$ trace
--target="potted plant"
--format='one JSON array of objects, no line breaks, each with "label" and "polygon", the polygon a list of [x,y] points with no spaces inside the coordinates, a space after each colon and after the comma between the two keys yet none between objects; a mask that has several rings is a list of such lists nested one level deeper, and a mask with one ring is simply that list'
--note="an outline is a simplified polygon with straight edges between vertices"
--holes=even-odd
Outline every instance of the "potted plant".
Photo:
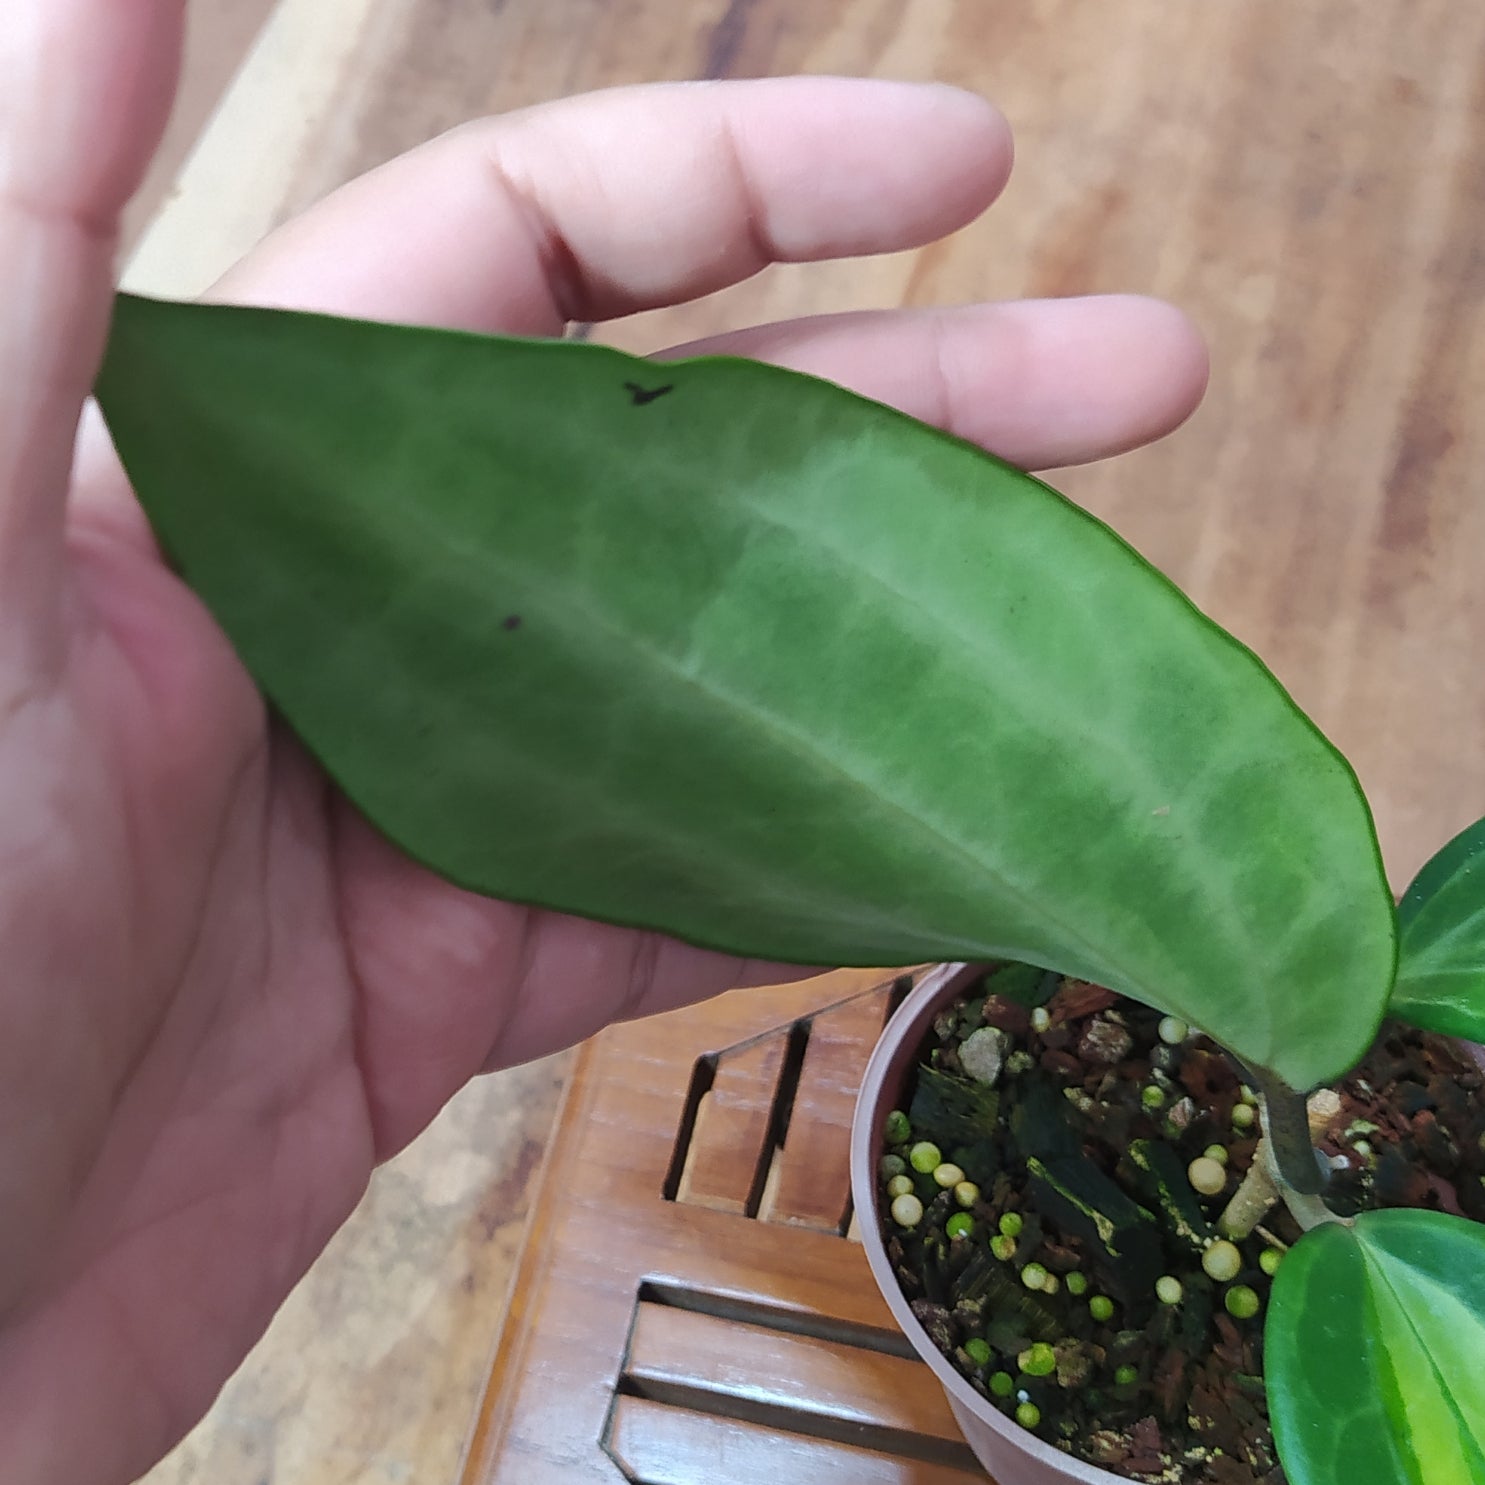
[{"label": "potted plant", "polygon": [[[1311,1097],[1310,1129],[1335,1161],[1328,1198],[1345,1217],[1337,1219],[1272,1176],[1252,1091],[1240,1088],[1241,1072],[1189,1027],[1088,986],[1019,966],[943,965],[922,978],[889,1024],[864,1077],[852,1142],[853,1186],[869,1263],[894,1316],[942,1383],[967,1439],[1002,1485],[1111,1484],[1126,1479],[1277,1480],[1273,1432],[1290,1481],[1477,1479],[1467,1399],[1457,1425],[1422,1439],[1400,1414],[1411,1388],[1438,1385],[1420,1361],[1433,1348],[1444,1378],[1469,1375],[1448,1362],[1482,1354],[1477,1318],[1449,1312],[1448,1289],[1478,1307],[1485,1164],[1482,1049],[1430,1037],[1427,1063],[1418,1055],[1423,1036],[1393,1026],[1374,1056],[1339,1086]],[[1423,1264],[1436,1336],[1389,1302],[1418,1278],[1411,1270],[1437,1231],[1449,1243],[1456,1223],[1474,1228],[1442,1281]],[[1409,926],[1437,899],[1437,864],[1403,900]],[[1478,827],[1444,853],[1444,863],[1477,854],[1484,832]],[[1439,1106],[1438,1079],[1459,1076],[1461,1092]],[[1445,1204],[1454,1214],[1358,1208]],[[1072,1151],[1037,1149],[1070,1131]],[[1132,1212],[1148,1231],[1123,1227]]]},{"label": "potted plant", "polygon": [[[1485,912],[1472,833],[1441,853],[1404,904],[1402,945],[1369,810],[1350,768],[1254,657],[1104,526],[1041,483],[967,445],[824,382],[728,357],[656,366],[602,347],[481,337],[280,312],[121,299],[97,394],[117,447],[165,552],[210,606],[271,703],[369,819],[413,856],[466,887],[798,964],[1019,961],[1122,994],[1200,1030],[1240,1062],[1262,1108],[1287,1204],[1315,1226],[1279,1271],[1298,1298],[1274,1419],[1291,1484],[1485,1478],[1485,1234],[1476,1223],[1411,1212],[1392,1222],[1329,1220],[1305,1128],[1305,1094],[1341,1077],[1367,1053],[1385,1013],[1471,1039],[1485,1032]],[[1340,1275],[1372,1308],[1335,1332]]]}]

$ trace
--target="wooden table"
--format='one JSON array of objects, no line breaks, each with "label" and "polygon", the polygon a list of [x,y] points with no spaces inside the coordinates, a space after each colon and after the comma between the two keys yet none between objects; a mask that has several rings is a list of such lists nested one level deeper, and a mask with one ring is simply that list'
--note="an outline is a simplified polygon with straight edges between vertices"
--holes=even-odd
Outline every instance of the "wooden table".
[{"label": "wooden table", "polygon": [[[1000,205],[945,244],[874,261],[775,271],[695,304],[603,328],[608,339],[641,350],[763,318],[852,307],[1125,289],[1170,296],[1195,316],[1213,347],[1212,391],[1191,424],[1156,447],[1056,481],[1120,530],[1262,656],[1353,760],[1370,797],[1397,885],[1450,833],[1485,811],[1484,603],[1477,574],[1485,532],[1485,9],[1448,0],[1205,0],[564,0],[283,0],[134,267],[140,282],[163,291],[196,289],[265,229],[348,176],[472,114],[633,79],[827,71],[944,79],[980,89],[1000,102],[1018,133],[1019,170]],[[480,1385],[560,1065],[489,1082],[434,1135],[438,1157],[415,1150],[377,1186],[359,1227],[318,1272],[216,1414],[153,1484],[451,1480]],[[598,1111],[633,1094],[610,1050],[633,1032],[616,1032],[588,1052],[557,1143],[556,1181],[593,1138]],[[538,1364],[506,1346],[466,1480],[495,1479],[496,1440],[516,1436],[495,1414],[544,1406]],[[710,1312],[635,1295],[626,1298],[637,1334],[702,1348]],[[736,1225],[710,1207],[673,1204],[691,1266],[721,1261]],[[865,1405],[859,1379],[894,1357],[867,1345],[842,1414]],[[804,1268],[846,1244],[803,1231]],[[660,1356],[617,1413],[624,1440]],[[476,1240],[498,1189],[500,1241]],[[791,1479],[784,1465],[748,1466],[733,1477]],[[589,1339],[593,1362],[614,1385],[612,1350]],[[782,1025],[808,1006],[766,1002]],[[866,1300],[850,1323],[877,1327]]]},{"label": "wooden table", "polygon": [[876,1290],[853,1229],[847,1147],[856,1088],[894,997],[892,980],[858,972],[825,977],[802,987],[731,994],[709,1005],[610,1030],[584,1047],[569,1088],[463,1478],[464,1485],[706,1485],[720,1479],[838,1485],[973,1485],[986,1479],[958,1432],[939,1384],[906,1344]]}]

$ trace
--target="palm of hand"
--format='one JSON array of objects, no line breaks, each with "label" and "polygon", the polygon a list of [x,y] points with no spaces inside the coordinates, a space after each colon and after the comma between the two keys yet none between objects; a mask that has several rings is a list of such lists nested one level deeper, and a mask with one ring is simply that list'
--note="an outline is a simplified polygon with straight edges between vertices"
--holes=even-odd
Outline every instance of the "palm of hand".
[{"label": "palm of hand", "polygon": [[[263,705],[210,616],[164,568],[101,439],[84,440],[63,534],[66,455],[107,317],[112,221],[151,149],[177,22],[168,3],[30,0],[55,41],[44,67],[22,38],[0,57],[0,96],[14,97],[9,177],[0,173],[0,282],[31,283],[37,305],[0,328],[0,459],[0,942],[3,946],[0,1185],[9,1219],[0,1240],[0,1454],[6,1480],[129,1479],[190,1426],[358,1197],[375,1162],[405,1144],[469,1076],[576,1041],[610,1021],[785,974],[657,938],[469,896],[406,861],[357,816]],[[995,195],[1010,161],[1003,125],[965,94],[869,84],[802,81],[608,94],[462,131],[350,188],[268,243],[222,290],[257,301],[532,334],[708,291],[778,259],[886,250],[930,239],[972,217]],[[850,317],[763,328],[711,344],[834,376],[1029,464],[1065,463],[1129,446],[1178,422],[1199,395],[1205,362],[1187,327],[1158,304],[1118,300]],[[357,259],[378,222],[422,218],[421,247]],[[72,119],[66,140],[26,132],[41,117]],[[100,136],[121,142],[101,172],[84,145]],[[44,87],[72,111],[26,114]],[[103,27],[114,45],[89,50],[83,35]],[[625,140],[624,160],[604,155],[602,140]]]},{"label": "palm of hand", "polygon": [[6,989],[17,1059],[6,1086],[36,1133],[7,1152],[2,1180],[15,1197],[4,1245],[13,1323],[0,1331],[0,1421],[53,1414],[37,1479],[66,1478],[47,1458],[58,1438],[76,1448],[76,1398],[118,1399],[92,1444],[101,1459],[115,1456],[135,1429],[130,1468],[141,1467],[203,1410],[289,1289],[358,1200],[374,1163],[401,1148],[472,1074],[577,1040],[613,1017],[749,979],[748,966],[666,941],[459,893],[404,859],[353,812],[295,740],[271,719],[212,619],[141,541],[83,522],[70,535],[74,599],[58,681],[14,707],[5,726],[5,872],[25,886],[11,902],[5,941],[22,972]]}]

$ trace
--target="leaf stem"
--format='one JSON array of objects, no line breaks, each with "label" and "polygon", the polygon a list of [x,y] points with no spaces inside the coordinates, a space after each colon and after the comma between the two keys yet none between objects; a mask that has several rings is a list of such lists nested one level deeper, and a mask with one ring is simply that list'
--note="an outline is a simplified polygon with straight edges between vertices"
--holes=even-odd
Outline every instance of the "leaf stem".
[{"label": "leaf stem", "polygon": [[1261,1095],[1265,1129],[1274,1161],[1283,1185],[1304,1196],[1317,1197],[1324,1191],[1328,1175],[1321,1167],[1312,1144],[1305,1096],[1267,1073],[1254,1072],[1254,1081]]},{"label": "leaf stem", "polygon": [[1281,1182],[1279,1187],[1281,1196],[1291,1215],[1303,1231],[1307,1232],[1324,1223],[1333,1222],[1351,1226],[1351,1219],[1342,1218],[1332,1211],[1319,1196],[1296,1192],[1285,1183]]}]

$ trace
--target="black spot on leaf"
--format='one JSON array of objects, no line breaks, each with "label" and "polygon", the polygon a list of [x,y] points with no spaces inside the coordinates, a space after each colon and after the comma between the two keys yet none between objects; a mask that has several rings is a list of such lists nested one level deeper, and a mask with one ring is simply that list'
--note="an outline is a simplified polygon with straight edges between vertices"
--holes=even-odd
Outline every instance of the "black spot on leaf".
[{"label": "black spot on leaf", "polygon": [[668,384],[652,389],[647,389],[633,382],[625,382],[624,387],[630,394],[634,406],[643,406],[674,390],[674,384]]}]

